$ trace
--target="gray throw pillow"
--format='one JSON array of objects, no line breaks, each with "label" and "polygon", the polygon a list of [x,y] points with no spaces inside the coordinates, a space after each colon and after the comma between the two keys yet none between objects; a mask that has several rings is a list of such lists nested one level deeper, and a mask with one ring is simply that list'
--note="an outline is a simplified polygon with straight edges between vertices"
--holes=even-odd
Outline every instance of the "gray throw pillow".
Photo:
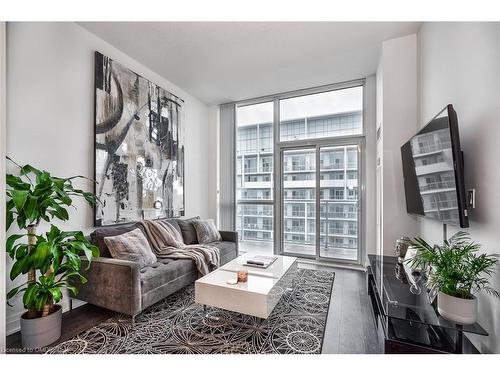
[{"label": "gray throw pillow", "polygon": [[100,252],[100,256],[108,258],[112,257],[103,238],[116,236],[133,230],[138,228],[141,229],[143,233],[149,241],[144,231],[140,225],[136,222],[131,223],[125,223],[117,225],[100,227],[95,229],[90,235],[93,244],[99,247]]},{"label": "gray throw pillow", "polygon": [[193,225],[196,231],[197,236],[199,244],[204,244],[218,241],[222,240],[220,234],[216,227],[213,219],[209,219],[205,220],[193,220]]},{"label": "gray throw pillow", "polygon": [[194,244],[198,243],[196,231],[193,225],[193,220],[200,219],[200,217],[199,216],[188,219],[177,219],[178,226],[180,227],[184,242],[187,245]]},{"label": "gray throw pillow", "polygon": [[109,237],[105,237],[104,241],[112,256],[115,259],[127,260],[139,263],[141,267],[147,266],[157,262],[157,259],[150,246],[147,239],[141,230],[137,228],[129,232],[120,235]]}]

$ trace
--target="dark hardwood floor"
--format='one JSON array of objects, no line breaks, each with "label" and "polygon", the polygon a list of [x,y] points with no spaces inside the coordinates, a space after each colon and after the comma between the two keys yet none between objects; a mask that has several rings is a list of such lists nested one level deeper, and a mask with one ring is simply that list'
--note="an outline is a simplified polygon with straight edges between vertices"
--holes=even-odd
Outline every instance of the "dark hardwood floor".
[{"label": "dark hardwood floor", "polygon": [[323,268],[335,271],[335,277],[323,344],[322,354],[379,354],[383,352],[383,349],[377,340],[377,335],[366,286],[365,272],[346,268],[313,265],[308,264],[303,267],[319,268]]},{"label": "dark hardwood floor", "polygon": [[[367,354],[376,353],[381,353],[382,349],[376,339],[376,333],[365,283],[365,273],[361,271],[341,268],[310,264],[302,264],[301,267],[329,269],[335,271],[335,277],[322,350],[322,354],[351,353]],[[82,332],[112,317],[116,313],[93,305],[86,304],[71,311],[63,314],[62,336],[54,345],[69,339]],[[21,347],[21,338],[19,332],[7,337],[7,352],[18,352]]]},{"label": "dark hardwood floor", "polygon": [[[115,312],[92,305],[86,304],[63,314],[62,329],[62,333],[61,338],[50,346],[53,346],[67,340],[108,319],[116,314]],[[21,342],[21,335],[19,331],[7,337],[6,343],[7,349],[7,353],[19,353],[22,347]]]}]

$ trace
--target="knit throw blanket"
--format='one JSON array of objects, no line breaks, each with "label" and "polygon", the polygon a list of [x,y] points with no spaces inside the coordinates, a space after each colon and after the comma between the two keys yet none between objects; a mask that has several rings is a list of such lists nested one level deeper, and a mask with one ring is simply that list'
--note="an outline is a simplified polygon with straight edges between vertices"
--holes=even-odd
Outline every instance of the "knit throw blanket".
[{"label": "knit throw blanket", "polygon": [[202,244],[185,245],[181,234],[168,222],[144,220],[140,223],[144,228],[149,238],[156,256],[159,258],[184,259],[193,259],[200,275],[205,275],[220,266],[220,252],[218,247]]}]

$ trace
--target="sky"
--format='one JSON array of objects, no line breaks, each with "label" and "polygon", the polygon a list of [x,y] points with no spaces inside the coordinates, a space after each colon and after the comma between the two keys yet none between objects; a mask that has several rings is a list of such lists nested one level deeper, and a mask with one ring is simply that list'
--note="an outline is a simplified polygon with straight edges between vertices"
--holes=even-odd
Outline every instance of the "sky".
[{"label": "sky", "polygon": [[[358,110],[362,110],[363,102],[363,90],[362,86],[333,91],[285,99],[280,101],[280,117],[281,121],[292,119],[315,116]],[[237,108],[237,125],[242,126],[251,124],[272,122],[273,118],[273,102],[267,102],[259,104],[246,106]]]}]

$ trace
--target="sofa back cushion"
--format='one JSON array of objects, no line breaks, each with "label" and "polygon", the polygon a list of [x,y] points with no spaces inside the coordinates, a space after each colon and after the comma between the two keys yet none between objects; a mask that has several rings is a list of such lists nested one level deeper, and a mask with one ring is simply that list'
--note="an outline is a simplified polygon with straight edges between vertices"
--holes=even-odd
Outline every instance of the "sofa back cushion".
[{"label": "sofa back cushion", "polygon": [[104,237],[104,241],[113,258],[118,259],[132,261],[140,264],[141,267],[149,266],[157,262],[157,258],[153,252],[147,239],[143,232],[138,228],[133,230],[119,235],[108,237]]},{"label": "sofa back cushion", "polygon": [[157,221],[169,223],[171,225],[178,231],[178,233],[182,234],[182,232],[177,219],[172,218],[166,219],[168,218],[159,218],[161,219],[157,219]]},{"label": "sofa back cushion", "polygon": [[131,222],[133,223],[128,223],[112,226],[99,227],[92,232],[90,236],[91,238],[91,242],[95,245],[100,248],[100,256],[108,258],[112,257],[106,244],[104,240],[105,237],[110,237],[120,235],[131,231],[135,229],[139,229],[142,230],[142,227],[136,222]]},{"label": "sofa back cushion", "polygon": [[178,226],[180,227],[183,238],[186,245],[197,244],[198,242],[196,231],[196,230],[193,224],[193,220],[201,219],[199,218],[201,217],[197,216],[189,219],[177,219]]}]

